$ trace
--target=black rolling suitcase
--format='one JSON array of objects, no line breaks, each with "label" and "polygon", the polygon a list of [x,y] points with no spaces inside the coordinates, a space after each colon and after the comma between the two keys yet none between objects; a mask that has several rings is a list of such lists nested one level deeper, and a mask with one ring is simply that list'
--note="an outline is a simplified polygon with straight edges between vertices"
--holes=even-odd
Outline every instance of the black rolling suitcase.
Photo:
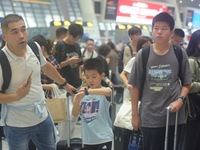
[{"label": "black rolling suitcase", "polygon": [[78,138],[76,138],[70,139],[70,116],[69,101],[69,93],[66,94],[67,104],[67,134],[68,132],[67,140],[61,140],[57,142],[57,150],[84,150],[84,146],[82,142],[82,139]]},{"label": "black rolling suitcase", "polygon": [[131,134],[132,136],[132,131],[130,130],[118,127],[114,127],[114,150],[128,150],[129,141]]}]

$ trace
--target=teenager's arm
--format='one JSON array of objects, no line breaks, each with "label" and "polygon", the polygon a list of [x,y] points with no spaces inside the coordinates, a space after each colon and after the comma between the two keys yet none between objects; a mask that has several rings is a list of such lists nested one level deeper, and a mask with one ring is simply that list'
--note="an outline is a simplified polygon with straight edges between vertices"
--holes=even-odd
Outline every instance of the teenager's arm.
[{"label": "teenager's arm", "polygon": [[123,70],[120,75],[120,78],[123,84],[125,85],[123,86],[130,90],[131,89],[131,85],[129,84],[128,83],[128,79],[127,78],[128,72],[127,72]]},{"label": "teenager's arm", "polygon": [[134,130],[135,130],[137,131],[140,127],[141,129],[140,119],[138,113],[138,105],[139,91],[136,87],[132,86],[131,95],[132,110],[132,123]]}]

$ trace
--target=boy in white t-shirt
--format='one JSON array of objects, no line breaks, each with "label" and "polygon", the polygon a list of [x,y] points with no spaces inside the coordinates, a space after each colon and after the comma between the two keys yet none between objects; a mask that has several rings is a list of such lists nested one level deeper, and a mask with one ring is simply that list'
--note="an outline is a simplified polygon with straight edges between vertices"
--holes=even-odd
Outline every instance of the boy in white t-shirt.
[{"label": "boy in white t-shirt", "polygon": [[107,150],[111,150],[112,148],[113,133],[112,128],[112,122],[110,118],[109,112],[110,102],[106,98],[111,96],[111,92],[110,88],[108,88],[102,87],[101,82],[104,77],[103,66],[103,65],[99,59],[93,58],[87,60],[84,63],[84,72],[86,77],[86,81],[90,88],[85,88],[79,91],[75,96],[73,101],[74,105],[73,106],[72,113],[74,116],[78,116],[80,112],[80,115],[82,120],[83,142],[86,150],[102,149],[105,145],[107,148]]}]

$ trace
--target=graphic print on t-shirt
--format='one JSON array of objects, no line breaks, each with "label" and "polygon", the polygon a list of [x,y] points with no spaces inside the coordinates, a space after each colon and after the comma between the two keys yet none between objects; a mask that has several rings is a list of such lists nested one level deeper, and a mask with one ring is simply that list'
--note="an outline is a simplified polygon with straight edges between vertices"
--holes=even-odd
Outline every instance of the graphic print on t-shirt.
[{"label": "graphic print on t-shirt", "polygon": [[94,100],[94,99],[91,101],[85,102],[81,102],[81,113],[83,117],[83,120],[87,123],[88,123],[96,119],[97,117],[97,115],[99,111],[99,100]]},{"label": "graphic print on t-shirt", "polygon": [[161,65],[157,66],[151,66],[149,70],[148,71],[149,80],[150,84],[150,90],[153,91],[160,91],[165,87],[170,86],[171,79],[172,75],[172,71],[170,67],[170,65]]}]

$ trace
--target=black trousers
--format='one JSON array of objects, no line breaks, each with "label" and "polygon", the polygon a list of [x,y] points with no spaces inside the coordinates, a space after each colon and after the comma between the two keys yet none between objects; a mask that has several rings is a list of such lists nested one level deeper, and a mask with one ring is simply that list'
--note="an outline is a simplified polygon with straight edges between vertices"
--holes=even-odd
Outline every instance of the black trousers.
[{"label": "black trousers", "polygon": [[84,145],[84,150],[102,150],[102,149],[105,145],[107,147],[106,150],[111,150],[112,148],[112,142],[106,142],[108,143],[104,143],[95,145]]},{"label": "black trousers", "polygon": [[179,150],[200,150],[200,120],[196,120],[194,121],[188,121],[184,127],[181,135]]},{"label": "black trousers", "polygon": [[[165,127],[157,128],[148,128],[142,127],[143,141],[143,150],[164,150],[165,138]],[[173,150],[174,140],[174,126],[169,126],[168,137],[168,150]],[[176,146],[177,144],[177,150],[180,140],[180,134],[182,130],[183,126],[184,125],[178,125],[177,137],[177,141]]]}]

